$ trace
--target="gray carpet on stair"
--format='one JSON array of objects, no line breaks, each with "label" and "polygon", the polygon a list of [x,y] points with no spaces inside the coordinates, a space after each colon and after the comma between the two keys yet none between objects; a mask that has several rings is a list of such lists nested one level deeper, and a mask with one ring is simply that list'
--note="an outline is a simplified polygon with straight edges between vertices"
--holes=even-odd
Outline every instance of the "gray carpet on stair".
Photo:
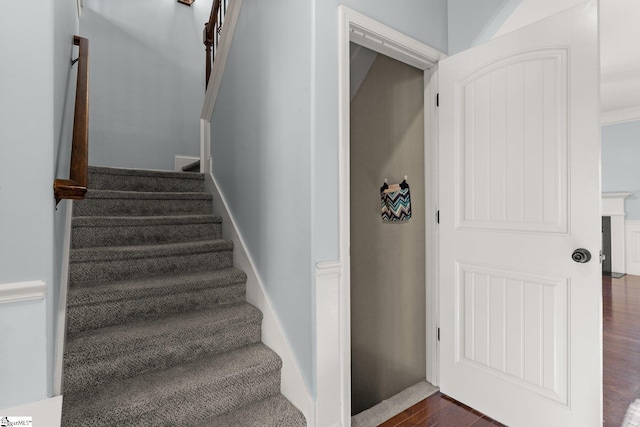
[{"label": "gray carpet on stair", "polygon": [[75,217],[72,222],[74,231],[71,246],[74,249],[89,247],[142,245],[207,240],[216,240],[221,238],[221,217],[212,215],[184,215],[180,216],[125,217]]},{"label": "gray carpet on stair", "polygon": [[431,395],[439,390],[438,388],[425,381],[421,382],[408,388],[386,400],[352,417],[352,427],[376,427]]},{"label": "gray carpet on stair", "polygon": [[63,408],[62,426],[234,426],[297,427],[307,425],[304,416],[280,392],[281,359],[261,342],[262,312],[245,302],[246,273],[232,267],[233,243],[221,240],[221,218],[211,211],[211,195],[203,193],[204,181],[201,174],[90,167],[88,199],[74,203],[67,311],[67,336],[64,359]]}]

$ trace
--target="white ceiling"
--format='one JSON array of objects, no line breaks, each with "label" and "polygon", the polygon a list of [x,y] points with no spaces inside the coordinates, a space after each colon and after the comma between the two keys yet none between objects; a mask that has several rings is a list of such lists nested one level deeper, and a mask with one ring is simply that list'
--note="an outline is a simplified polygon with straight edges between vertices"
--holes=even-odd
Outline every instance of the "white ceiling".
[{"label": "white ceiling", "polygon": [[[640,0],[600,0],[601,71],[601,106],[604,117],[620,116],[624,112],[628,118],[640,119]],[[584,2],[584,0],[523,0],[513,13],[504,23],[495,35],[498,36],[505,33]]]}]

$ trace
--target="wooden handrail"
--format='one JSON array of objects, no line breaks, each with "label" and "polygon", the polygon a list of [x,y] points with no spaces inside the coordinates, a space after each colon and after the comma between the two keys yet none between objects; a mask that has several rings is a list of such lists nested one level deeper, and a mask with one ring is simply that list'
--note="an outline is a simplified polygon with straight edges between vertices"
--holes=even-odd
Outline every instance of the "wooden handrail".
[{"label": "wooden handrail", "polygon": [[70,168],[69,179],[55,179],[54,184],[54,193],[57,205],[62,199],[83,199],[87,191],[88,177],[88,132],[89,110],[89,41],[85,38],[74,35],[73,44],[79,46],[78,69],[75,106]]},{"label": "wooden handrail", "polygon": [[214,0],[211,10],[209,20],[205,25],[203,32],[203,42],[205,46],[206,54],[206,69],[205,73],[206,79],[205,89],[208,86],[215,52],[211,53],[217,45],[218,40],[217,40],[221,26],[226,7],[226,0],[224,0],[224,7],[221,8],[221,0]]}]

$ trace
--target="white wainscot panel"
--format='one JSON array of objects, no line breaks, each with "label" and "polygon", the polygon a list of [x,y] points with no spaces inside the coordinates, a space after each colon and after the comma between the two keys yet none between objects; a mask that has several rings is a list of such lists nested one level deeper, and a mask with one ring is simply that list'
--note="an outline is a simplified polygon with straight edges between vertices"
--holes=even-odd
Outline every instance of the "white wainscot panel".
[{"label": "white wainscot panel", "polygon": [[567,310],[567,279],[551,277],[459,263],[457,283],[458,310],[457,314],[457,362],[469,364],[529,389],[538,394],[562,403],[567,404]]},{"label": "white wainscot panel", "polygon": [[640,275],[640,221],[634,220],[625,220],[626,238],[626,273],[633,275]]},{"label": "white wainscot panel", "polygon": [[457,163],[456,167],[458,214],[458,227],[464,228],[538,232],[567,233],[568,221],[566,198],[568,174],[567,157],[568,138],[567,133],[567,51],[562,49],[535,51],[508,58],[467,78],[455,89],[460,108],[456,116]]}]

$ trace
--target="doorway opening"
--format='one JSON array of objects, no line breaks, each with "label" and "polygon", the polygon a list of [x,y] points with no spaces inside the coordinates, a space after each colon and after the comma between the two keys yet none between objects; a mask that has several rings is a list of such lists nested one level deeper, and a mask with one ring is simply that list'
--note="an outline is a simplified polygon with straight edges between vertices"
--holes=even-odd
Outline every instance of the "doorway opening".
[{"label": "doorway opening", "polygon": [[[368,272],[366,266],[371,265],[402,268],[403,258],[413,258],[422,268],[413,299],[419,299],[418,305],[423,313],[416,321],[422,323],[421,330],[424,340],[412,343],[414,347],[421,347],[414,363],[422,365],[422,369],[416,369],[414,374],[434,385],[438,383],[437,326],[438,322],[437,275],[437,162],[435,106],[436,100],[435,64],[446,55],[341,5],[340,62],[340,179],[340,258],[343,268],[340,278],[340,306],[343,311],[340,320],[340,330],[344,340],[341,349],[343,412],[343,423],[348,426],[352,414],[375,402],[375,397],[365,403],[354,400],[352,409],[352,387],[352,332],[351,325],[366,328],[367,321],[351,314],[352,307],[368,305],[367,300],[351,303],[353,278]],[[394,166],[392,148],[398,138],[390,136],[384,142],[391,151],[374,153],[365,147],[352,146],[350,73],[351,69],[351,42],[380,54],[382,67],[398,62],[419,75],[417,89],[421,94],[422,112],[411,120],[421,122],[422,136],[416,146],[421,150],[412,154],[419,157],[420,171],[408,172],[400,161]],[[367,252],[375,246],[367,243],[366,232],[359,229],[362,214],[352,204],[352,192],[355,199],[361,197],[378,229],[384,226],[393,232],[421,222],[417,245],[423,248],[412,253],[408,249],[388,265],[384,253],[367,257]],[[380,191],[386,177],[389,185],[402,183],[406,174],[410,189],[412,218],[407,224],[382,224]],[[354,358],[364,357],[365,365],[376,365],[375,357],[368,357],[366,348],[363,352],[354,351]],[[399,309],[389,311],[389,307],[382,307],[379,312],[386,310],[395,316],[408,317]],[[365,171],[363,177],[357,171],[352,175],[351,167],[357,163]],[[402,293],[401,281],[397,281],[397,286],[388,292]],[[389,376],[386,371],[377,379],[383,384]],[[367,190],[357,190],[360,180],[366,185]],[[354,289],[354,298],[358,292],[367,294],[366,284],[363,290]],[[378,301],[389,302],[383,297],[377,296]],[[351,162],[352,153],[359,158]],[[357,235],[364,235],[361,242],[359,237],[350,240]],[[363,263],[365,267],[356,265],[351,262]],[[353,370],[354,377],[362,374]],[[365,119],[362,126],[368,131]],[[362,335],[353,338],[360,341]],[[376,328],[369,323],[369,329]],[[390,162],[384,161],[385,155]],[[350,274],[355,266],[354,275]],[[365,135],[363,139],[371,139]]]},{"label": "doorway opening", "polygon": [[399,61],[351,43],[350,168],[351,300],[351,415],[356,415],[426,379],[426,332],[425,205],[424,84],[422,71]]}]

